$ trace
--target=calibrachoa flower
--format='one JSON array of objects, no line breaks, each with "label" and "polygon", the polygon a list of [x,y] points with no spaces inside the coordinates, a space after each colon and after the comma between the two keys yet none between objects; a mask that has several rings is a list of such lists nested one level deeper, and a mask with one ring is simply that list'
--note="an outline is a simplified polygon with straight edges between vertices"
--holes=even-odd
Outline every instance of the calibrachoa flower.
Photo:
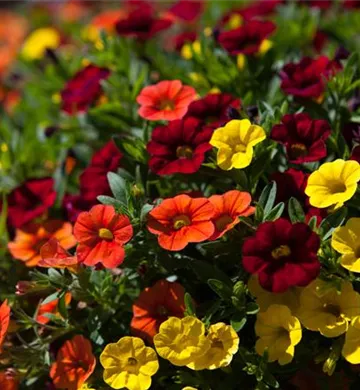
[{"label": "calibrachoa flower", "polygon": [[338,291],[336,287],[329,282],[317,279],[305,288],[300,295],[300,305],[297,314],[303,326],[310,330],[319,332],[326,337],[337,337],[348,330],[349,322],[355,317],[360,315],[360,295],[354,291],[352,284],[346,280],[341,283],[341,291]]},{"label": "calibrachoa flower", "polygon": [[[46,314],[50,314],[57,318],[61,318],[61,316],[59,312],[58,313],[58,308],[59,298],[55,297],[55,298],[50,300],[46,299],[42,302],[40,304],[38,308],[36,319],[37,322],[42,324],[46,324],[51,321],[51,319],[48,315],[47,317]],[[70,303],[72,298],[70,293],[66,293],[64,301],[67,307]]]},{"label": "calibrachoa flower", "polygon": [[273,222],[265,222],[260,224],[254,236],[246,238],[242,248],[243,260],[243,265],[246,271],[252,274],[258,274],[260,285],[268,291],[277,292],[285,292],[289,287],[296,286],[305,286],[318,276],[320,269],[320,263],[317,257],[317,252],[320,245],[320,240],[318,235],[305,223],[297,223],[293,225],[286,219],[281,218]]},{"label": "calibrachoa flower", "polygon": [[319,169],[310,175],[305,192],[310,198],[310,204],[316,207],[323,208],[331,206],[340,207],[348,200],[352,198],[355,193],[357,188],[357,184],[360,179],[360,164],[354,160],[346,161],[339,159],[335,160],[335,161],[322,164]]},{"label": "calibrachoa flower", "polygon": [[81,212],[74,226],[74,234],[79,244],[76,252],[79,262],[92,267],[98,263],[102,263],[107,268],[114,268],[118,266],[123,262],[125,255],[125,251],[123,247],[132,237],[133,233],[133,229],[128,216],[117,214],[112,206],[98,205],[91,208],[89,212]]},{"label": "calibrachoa flower", "polygon": [[288,307],[276,304],[269,306],[266,312],[258,313],[255,325],[255,333],[259,338],[255,345],[256,352],[260,355],[263,355],[265,350],[267,349],[270,362],[278,361],[279,365],[284,365],[290,363],[294,357],[295,347],[300,341],[302,337],[301,325],[298,319],[292,315]]},{"label": "calibrachoa flower", "polygon": [[317,161],[326,156],[327,155],[325,140],[329,137],[331,130],[328,122],[324,120],[314,120],[307,114],[302,113],[298,114],[288,114],[282,117],[281,124],[275,125],[272,129],[270,137],[275,141],[285,145],[289,162],[297,164],[308,162]]},{"label": "calibrachoa flower", "polygon": [[353,272],[360,272],[360,218],[351,218],[345,223],[347,225],[336,228],[332,235],[331,244],[334,249],[338,252],[342,254],[340,260],[340,264],[345,268]]},{"label": "calibrachoa flower", "polygon": [[145,346],[144,342],[140,338],[127,336],[122,338],[116,343],[108,344],[100,355],[100,361],[104,369],[104,381],[112,388],[117,389],[126,388],[129,390],[146,390],[150,388],[151,384],[151,377],[159,370],[159,365],[157,355],[153,349]]},{"label": "calibrachoa flower", "polygon": [[58,240],[60,245],[65,249],[69,249],[76,245],[76,240],[72,233],[72,226],[70,223],[56,220],[49,220],[39,224],[31,223],[25,226],[21,229],[17,229],[16,232],[14,241],[8,243],[8,248],[11,254],[15,259],[23,261],[27,267],[33,267],[37,265],[41,259],[40,252],[41,248],[50,238],[54,238]]},{"label": "calibrachoa flower", "polygon": [[190,174],[198,171],[205,158],[205,153],[213,148],[209,143],[213,130],[207,127],[202,127],[202,123],[198,119],[192,118],[185,118],[187,119],[172,121],[168,125],[156,127],[153,131],[151,140],[146,147],[150,155],[149,166],[152,171],[160,175],[179,173]]},{"label": "calibrachoa flower", "polygon": [[83,385],[93,372],[96,365],[96,359],[92,352],[91,342],[81,335],[77,335],[70,340],[66,341],[57,353],[56,362],[53,363],[50,370],[50,375],[56,388],[61,389],[76,390]]},{"label": "calibrachoa flower", "polygon": [[61,92],[62,103],[61,107],[63,111],[70,115],[74,115],[80,112],[85,112],[90,106],[100,95],[102,90],[100,82],[109,77],[110,71],[106,68],[102,68],[92,64],[90,64],[76,73],[66,84],[64,88]]},{"label": "calibrachoa flower", "polygon": [[171,14],[177,19],[181,20],[188,23],[196,21],[200,16],[204,9],[204,1],[200,0],[178,0],[175,4],[170,7],[169,12]]},{"label": "calibrachoa flower", "polygon": [[354,364],[360,364],[360,316],[355,316],[352,320],[348,327],[348,329],[345,336],[345,340],[342,351],[342,355],[349,363]]},{"label": "calibrachoa flower", "polygon": [[0,371],[0,388],[3,390],[18,390],[19,386],[19,378],[15,371],[12,369],[8,369],[5,371]]},{"label": "calibrachoa flower", "polygon": [[185,309],[184,298],[185,290],[181,284],[174,282],[169,282],[166,280],[158,280],[153,287],[145,288],[134,303],[133,308],[133,317],[130,325],[133,334],[137,336],[145,338],[151,342],[154,336],[158,331],[161,324],[163,322],[170,316],[183,317]]},{"label": "calibrachoa flower", "polygon": [[173,120],[180,119],[186,114],[189,104],[195,99],[196,91],[192,87],[184,85],[180,80],[165,80],[153,85],[144,87],[138,96],[136,100],[141,106],[138,112],[141,117],[148,120],[165,120],[169,121]]},{"label": "calibrachoa flower", "polygon": [[41,258],[37,265],[37,266],[41,267],[50,268],[57,268],[61,269],[66,268],[73,272],[76,272],[79,264],[78,260],[76,256],[72,256],[60,243],[56,238],[51,238],[40,248],[40,254]]},{"label": "calibrachoa flower", "polygon": [[158,235],[158,241],[160,246],[165,249],[173,251],[177,251],[186,247],[189,242],[201,242],[210,238],[213,234],[215,229],[211,220],[214,214],[214,208],[208,199],[204,198],[192,198],[184,194],[172,198],[166,199],[158,206],[151,210],[148,216],[147,228],[152,233]]},{"label": "calibrachoa flower", "polygon": [[251,200],[251,196],[249,193],[236,190],[231,190],[222,195],[212,195],[209,199],[215,210],[215,214],[212,219],[215,226],[215,230],[213,235],[208,239],[214,240],[223,236],[227,231],[231,230],[234,226],[240,222],[239,216],[249,216],[255,213],[255,207],[250,206]]},{"label": "calibrachoa flower", "polygon": [[21,53],[23,57],[29,60],[34,60],[39,59],[43,57],[47,49],[53,49],[57,48],[60,44],[61,38],[59,33],[56,29],[49,27],[43,27],[45,28],[40,28],[32,32],[26,39],[23,45]]},{"label": "calibrachoa flower", "polygon": [[192,369],[197,370],[209,369],[212,370],[228,366],[231,362],[239,347],[239,337],[232,326],[221,323],[217,323],[210,326],[207,333],[207,338],[211,344],[209,349],[205,354],[186,366]]},{"label": "calibrachoa flower", "polygon": [[239,169],[244,168],[250,165],[253,155],[253,147],[265,139],[266,135],[262,127],[256,125],[252,125],[249,120],[245,119],[241,120],[232,120],[223,127],[218,128],[214,133],[210,141],[210,144],[218,149],[217,158],[217,163],[222,170],[229,170],[233,168]]},{"label": "calibrachoa flower", "polygon": [[171,317],[160,325],[159,333],[154,338],[154,343],[157,353],[163,358],[169,360],[174,366],[184,366],[190,364],[203,355],[211,348],[211,342],[205,335],[205,326],[199,319],[190,316],[180,319],[176,317]]},{"label": "calibrachoa flower", "polygon": [[0,351],[1,353],[3,343],[9,326],[10,318],[10,307],[7,302],[7,300],[6,300],[1,304],[0,309]]}]

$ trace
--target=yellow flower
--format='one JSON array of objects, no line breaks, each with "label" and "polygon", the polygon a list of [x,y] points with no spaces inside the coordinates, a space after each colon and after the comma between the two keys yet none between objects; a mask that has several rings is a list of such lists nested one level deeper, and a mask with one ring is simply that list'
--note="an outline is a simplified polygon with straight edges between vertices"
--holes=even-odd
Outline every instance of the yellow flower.
[{"label": "yellow flower", "polygon": [[159,333],[154,336],[154,344],[159,355],[165,359],[169,360],[173,364],[177,366],[184,366],[189,364],[207,352],[211,345],[211,344],[205,335],[205,326],[200,320],[191,316],[180,319],[176,317],[171,317],[160,325]]},{"label": "yellow flower", "polygon": [[211,370],[227,366],[231,363],[234,354],[238,351],[239,345],[239,337],[232,327],[223,323],[217,323],[209,327],[207,337],[211,344],[210,348],[204,355],[186,366],[190,368],[196,370],[210,369]]},{"label": "yellow flower", "polygon": [[91,389],[87,383],[85,383],[77,390],[97,390],[93,388],[92,387]]},{"label": "yellow flower", "polygon": [[308,329],[314,331],[319,331],[323,336],[331,338],[336,337],[346,332],[348,328],[348,324],[355,316],[360,315],[360,295],[354,291],[351,282],[343,281],[340,293],[332,283],[317,279],[305,287],[300,296],[300,305],[297,314],[303,326]]},{"label": "yellow flower", "polygon": [[265,39],[261,42],[258,53],[260,56],[263,55],[269,50],[273,47],[273,42],[267,39]]},{"label": "yellow flower", "polygon": [[256,334],[259,338],[255,345],[256,352],[260,355],[263,355],[266,348],[268,352],[269,362],[277,361],[281,366],[290,363],[293,358],[295,350],[295,346],[301,341],[302,335],[301,325],[298,319],[291,315],[289,308],[283,305],[275,305],[270,306],[266,312],[258,313],[255,325],[255,330]]},{"label": "yellow flower", "polygon": [[342,254],[340,261],[341,265],[345,268],[353,272],[360,272],[360,218],[352,218],[347,221],[346,226],[339,227],[333,232],[331,244],[334,249],[338,252]]},{"label": "yellow flower", "polygon": [[151,376],[158,371],[159,365],[157,356],[154,350],[150,347],[146,347],[142,339],[135,337],[130,337],[126,336],[121,338],[117,343],[108,344],[100,355],[100,361],[105,370],[103,377],[105,382],[111,387],[115,389],[120,389],[125,387],[129,390],[146,390],[150,388],[151,384]]},{"label": "yellow flower", "polygon": [[230,29],[230,30],[233,29],[239,28],[243,23],[243,17],[239,14],[235,13],[231,15],[227,23],[226,22],[226,27]]},{"label": "yellow flower", "polygon": [[197,389],[191,386],[187,386],[183,388],[181,389],[183,390],[197,390]]},{"label": "yellow flower", "polygon": [[193,42],[184,44],[181,50],[181,56],[185,59],[189,60],[193,58],[193,53],[200,55],[201,53],[201,46],[200,41],[196,40]]},{"label": "yellow flower", "polygon": [[345,336],[345,342],[342,351],[343,356],[349,363],[354,364],[360,364],[360,316],[356,316],[358,317],[353,318],[350,324],[347,332]]},{"label": "yellow flower", "polygon": [[261,142],[267,137],[262,127],[256,125],[252,125],[249,120],[245,119],[241,120],[230,120],[226,125],[215,130],[209,144],[218,148],[217,159],[217,163],[221,169],[228,170],[235,168],[239,169],[247,167],[251,162],[253,155],[253,146]]},{"label": "yellow flower", "polygon": [[310,205],[320,208],[325,208],[333,205],[337,208],[341,207],[343,203],[352,198],[355,193],[357,188],[357,184],[360,179],[360,164],[354,160],[348,161],[339,159],[321,165],[319,169],[310,175],[305,192],[310,198]]},{"label": "yellow flower", "polygon": [[53,28],[40,28],[32,32],[25,41],[22,48],[22,54],[25,59],[33,60],[42,58],[47,48],[54,49],[58,47],[61,39],[59,33]]}]

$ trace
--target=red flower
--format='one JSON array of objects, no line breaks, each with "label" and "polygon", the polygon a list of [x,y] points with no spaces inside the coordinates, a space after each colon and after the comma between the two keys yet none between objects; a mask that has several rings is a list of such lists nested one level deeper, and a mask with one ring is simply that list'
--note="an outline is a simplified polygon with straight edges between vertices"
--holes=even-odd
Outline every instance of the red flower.
[{"label": "red flower", "polygon": [[180,80],[173,80],[169,81],[165,80],[153,85],[143,88],[136,100],[141,106],[138,112],[141,117],[148,120],[168,120],[168,121],[180,119],[186,114],[189,104],[195,99],[196,92],[191,86],[184,86]]},{"label": "red flower", "polygon": [[185,117],[194,117],[200,120],[205,124],[209,125],[213,128],[219,127],[229,120],[228,112],[230,108],[239,109],[241,104],[240,99],[236,98],[229,94],[223,93],[213,93],[209,94],[202,98],[194,101],[189,105],[187,113]]},{"label": "red flower", "polygon": [[317,252],[320,246],[320,240],[318,235],[314,233],[308,225],[304,223],[297,223],[293,225],[285,219],[281,218],[273,222],[265,222],[260,224],[254,236],[246,239],[243,245],[242,251],[243,257],[243,265],[246,271],[252,274],[258,274],[260,286],[269,291],[278,293],[283,292],[293,286],[306,286],[319,275],[320,267],[320,263],[317,257]]},{"label": "red flower", "polygon": [[251,200],[251,195],[248,193],[235,190],[231,190],[222,195],[214,195],[209,198],[209,200],[215,208],[215,213],[212,219],[215,226],[214,234],[208,240],[215,240],[222,236],[240,222],[239,217],[252,215],[255,211],[254,207],[250,206]]},{"label": "red flower", "polygon": [[131,239],[133,234],[133,229],[128,217],[123,215],[117,214],[112,206],[96,205],[88,212],[83,212],[79,215],[74,227],[74,234],[79,243],[77,250],[77,254],[78,260],[86,265],[91,266],[101,263],[107,268],[114,268],[118,266],[123,262],[125,255],[123,245]]},{"label": "red flower", "polygon": [[[50,317],[49,317],[44,314],[51,314],[56,317],[61,317],[60,313],[58,312],[58,308],[59,298],[55,298],[51,300],[50,301],[46,300],[40,304],[37,312],[36,321],[39,323],[44,325],[51,321]],[[69,292],[65,294],[65,304],[68,305],[70,304],[72,297],[70,293]]]},{"label": "red flower", "polygon": [[165,199],[160,205],[156,207],[149,213],[147,226],[149,231],[154,234],[158,235],[158,241],[160,246],[165,249],[173,251],[181,250],[186,247],[189,242],[201,242],[210,238],[214,232],[214,225],[211,220],[214,215],[214,208],[207,198],[192,198],[187,195],[179,195],[173,198]]},{"label": "red flower", "polygon": [[45,211],[55,203],[56,193],[53,188],[54,182],[52,178],[44,178],[40,179],[30,179],[12,191],[8,198],[8,220],[10,225],[16,228],[20,228],[37,217],[41,216]]},{"label": "red flower", "polygon": [[14,369],[8,369],[5,371],[0,371],[0,389],[3,390],[18,390],[19,386],[19,378]]},{"label": "red flower", "polygon": [[116,30],[119,35],[133,36],[141,40],[145,40],[149,39],[159,32],[168,28],[172,25],[172,21],[168,18],[157,18],[154,14],[153,9],[149,6],[144,6],[146,7],[139,6],[129,12],[126,18],[120,19],[116,24]]},{"label": "red flower", "polygon": [[91,64],[76,73],[73,78],[66,83],[65,87],[61,92],[62,106],[62,110],[71,115],[81,112],[87,111],[89,107],[99,96],[102,90],[100,82],[105,79],[110,75],[110,71],[105,68],[101,68]]},{"label": "red flower", "polygon": [[233,30],[221,32],[218,37],[218,41],[223,48],[228,51],[230,55],[244,54],[245,55],[253,55],[258,53],[262,42],[271,34],[275,31],[276,27],[273,22],[252,20],[247,22],[240,27]]},{"label": "red flower", "polygon": [[200,16],[203,11],[204,7],[204,1],[194,0],[178,0],[168,11],[177,18],[182,20],[186,22],[193,22],[197,20]]},{"label": "red flower", "polygon": [[297,114],[288,114],[282,117],[282,123],[274,126],[271,132],[271,139],[284,145],[286,149],[289,162],[297,164],[319,160],[327,155],[325,140],[329,137],[331,130],[329,123],[325,120],[313,120],[308,114],[302,113]]},{"label": "red flower", "polygon": [[0,351],[1,353],[1,348],[8,330],[10,319],[10,308],[8,304],[6,299],[1,305],[0,308]]},{"label": "red flower", "polygon": [[155,128],[152,133],[152,138],[147,147],[150,156],[149,166],[152,171],[160,175],[179,173],[191,174],[198,171],[205,158],[205,153],[213,148],[209,143],[213,130],[207,127],[202,127],[202,123],[198,120],[194,118],[188,118],[183,120],[172,121],[166,126],[160,126]]},{"label": "red flower", "polygon": [[317,53],[321,53],[328,41],[328,35],[320,30],[317,30],[313,39],[312,44],[314,47]]},{"label": "red flower", "polygon": [[134,335],[140,337],[145,338],[150,342],[152,342],[153,336],[157,333],[162,322],[164,322],[170,316],[183,317],[185,309],[184,298],[185,291],[182,285],[175,282],[171,283],[166,280],[158,280],[153,287],[145,288],[138,297],[133,306],[133,317],[131,323],[131,330]]},{"label": "red flower", "polygon": [[94,371],[96,364],[95,356],[93,355],[90,341],[81,335],[77,335],[71,339],[65,342],[58,352],[56,362],[51,365],[50,376],[57,389],[77,390],[81,387]]},{"label": "red flower", "polygon": [[302,98],[310,98],[315,99],[321,97],[325,90],[325,83],[324,78],[329,79],[340,69],[341,65],[334,61],[329,60],[326,56],[321,56],[316,59],[305,57],[297,64],[293,63],[286,64],[280,73],[282,90],[287,94]]},{"label": "red flower", "polygon": [[75,273],[78,267],[78,260],[76,256],[72,256],[60,243],[56,238],[50,238],[48,242],[47,242],[41,247],[40,252],[41,259],[36,266],[50,268],[67,268]]}]

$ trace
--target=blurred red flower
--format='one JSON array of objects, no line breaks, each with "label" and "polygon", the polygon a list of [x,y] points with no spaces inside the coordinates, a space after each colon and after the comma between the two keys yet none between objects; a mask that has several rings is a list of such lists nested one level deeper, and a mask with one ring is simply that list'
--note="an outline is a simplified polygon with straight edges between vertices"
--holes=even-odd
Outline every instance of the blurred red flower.
[{"label": "blurred red flower", "polygon": [[313,39],[312,44],[317,53],[321,53],[324,48],[329,40],[328,35],[324,32],[320,30],[317,30]]},{"label": "blurred red flower", "polygon": [[0,389],[3,390],[18,390],[19,386],[19,379],[14,369],[8,369],[5,371],[0,371]]},{"label": "blurred red flower", "polygon": [[195,41],[197,37],[197,33],[193,31],[185,31],[174,36],[171,49],[175,49],[176,51],[180,52],[182,48],[185,44],[191,43]]},{"label": "blurred red flower", "polygon": [[3,341],[4,343],[5,336],[6,336],[10,321],[10,307],[7,302],[7,300],[6,300],[1,304],[0,309],[0,352],[1,352]]},{"label": "blurred red flower", "polygon": [[[60,313],[58,312],[58,308],[59,298],[55,298],[49,301],[45,300],[39,304],[38,310],[37,312],[36,321],[44,325],[51,321],[51,319],[44,314],[50,314],[55,316],[56,317],[61,317]],[[65,304],[68,305],[70,304],[72,297],[70,293],[69,292],[65,294]]]},{"label": "blurred red flower", "polygon": [[185,22],[193,22],[197,20],[201,15],[204,9],[204,1],[200,0],[179,0],[169,9],[169,13],[173,15],[177,19],[179,19]]}]

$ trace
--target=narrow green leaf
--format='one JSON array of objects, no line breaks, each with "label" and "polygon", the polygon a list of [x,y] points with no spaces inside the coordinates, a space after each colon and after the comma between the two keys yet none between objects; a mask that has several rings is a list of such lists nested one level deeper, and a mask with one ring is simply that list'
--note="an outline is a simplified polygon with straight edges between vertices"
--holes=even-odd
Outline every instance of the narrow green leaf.
[{"label": "narrow green leaf", "polygon": [[107,176],[110,188],[115,198],[121,202],[125,205],[127,205],[127,185],[125,180],[120,176],[113,172],[108,172]]},{"label": "narrow green leaf", "polygon": [[323,240],[325,240],[330,237],[333,231],[344,222],[345,219],[347,214],[347,208],[345,207],[341,207],[341,208],[331,214],[326,218],[322,221],[319,227],[320,235],[321,235]]},{"label": "narrow green leaf", "polygon": [[60,296],[57,307],[58,311],[63,318],[66,319],[68,318],[68,314],[66,302],[66,292],[64,292],[61,294],[61,298]]},{"label": "narrow green leaf", "polygon": [[301,205],[297,199],[293,197],[291,197],[288,204],[288,211],[290,219],[292,223],[303,222],[305,221],[305,214],[303,210]]},{"label": "narrow green leaf", "polygon": [[279,218],[280,218],[284,210],[285,206],[284,202],[281,202],[275,206],[266,216],[264,219],[266,221],[274,221]]},{"label": "narrow green leaf", "polygon": [[240,314],[236,314],[238,315],[234,315],[230,320],[231,325],[235,331],[235,332],[239,332],[245,325],[247,321],[247,317]]},{"label": "narrow green leaf", "polygon": [[196,311],[195,309],[194,302],[190,294],[186,292],[184,296],[185,310],[186,315],[191,316],[196,316]]},{"label": "narrow green leaf", "polygon": [[208,282],[209,287],[221,298],[225,300],[230,299],[232,294],[232,288],[231,288],[221,281],[216,279],[209,279]]},{"label": "narrow green leaf", "polygon": [[268,216],[267,215],[272,209],[274,205],[276,196],[277,188],[276,182],[274,181],[265,186],[260,196],[258,204],[263,208],[264,212],[264,217]]}]

